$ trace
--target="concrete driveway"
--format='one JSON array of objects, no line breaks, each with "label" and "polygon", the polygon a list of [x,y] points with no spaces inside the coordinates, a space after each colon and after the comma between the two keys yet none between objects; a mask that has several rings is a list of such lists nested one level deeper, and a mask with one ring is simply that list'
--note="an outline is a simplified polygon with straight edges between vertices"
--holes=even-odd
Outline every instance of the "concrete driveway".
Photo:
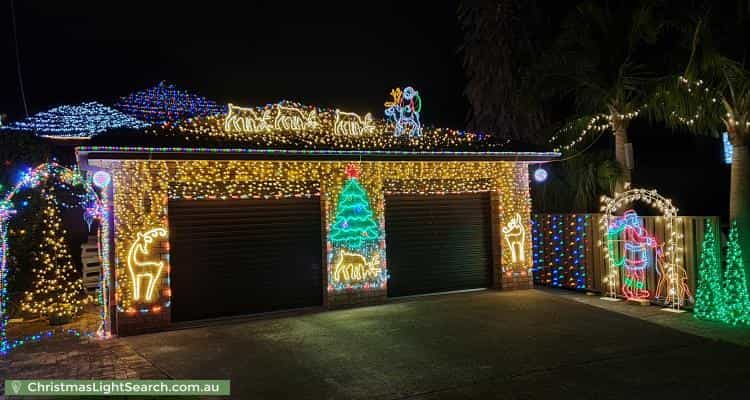
[{"label": "concrete driveway", "polygon": [[598,399],[687,398],[729,398],[746,395],[750,388],[750,349],[693,336],[535,290],[508,292],[489,291],[429,297],[372,307],[245,322],[138,336],[124,339],[168,376],[183,379],[232,379],[232,397],[248,399],[370,399],[506,398],[511,399],[593,398]]}]

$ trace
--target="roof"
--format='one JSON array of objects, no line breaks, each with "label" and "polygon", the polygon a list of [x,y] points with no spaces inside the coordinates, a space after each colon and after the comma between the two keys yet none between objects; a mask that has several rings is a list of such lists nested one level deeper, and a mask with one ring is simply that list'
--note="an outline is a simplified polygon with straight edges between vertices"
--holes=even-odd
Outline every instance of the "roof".
[{"label": "roof", "polygon": [[153,87],[132,93],[119,99],[114,105],[116,109],[139,120],[154,124],[158,124],[183,120],[188,118],[220,114],[226,111],[226,107],[204,97],[190,93],[164,81],[162,81]]},{"label": "roof", "polygon": [[187,160],[220,159],[233,160],[237,159],[254,160],[348,160],[414,161],[506,161],[539,163],[552,160],[560,156],[560,153],[548,152],[479,151],[442,151],[366,150],[325,150],[279,149],[229,148],[155,147],[85,146],[76,148],[76,153],[79,160],[83,158],[87,160],[137,160],[141,159],[154,160]]},{"label": "roof", "polygon": [[22,131],[47,137],[84,139],[109,130],[125,128],[130,129],[145,129],[148,124],[124,114],[117,110],[97,102],[87,102],[75,105],[65,105],[53,108],[49,110],[35,114],[23,120],[12,123],[1,129],[9,131]]},{"label": "roof", "polygon": [[98,157],[138,157],[141,153],[159,157],[264,158],[272,157],[318,159],[345,158],[349,157],[379,159],[438,159],[505,160],[541,162],[559,157],[558,153],[531,150],[490,134],[424,125],[420,120],[421,100],[414,104],[406,102],[407,94],[418,99],[418,92],[409,87],[403,92],[392,90],[394,101],[385,103],[385,118],[375,117],[372,113],[360,114],[343,109],[312,106],[290,101],[282,101],[255,107],[221,106],[215,102],[179,89],[173,85],[162,82],[155,86],[123,97],[112,107],[96,102],[59,106],[1,128],[6,131],[22,131],[58,139],[86,139],[90,146],[79,149],[80,153]]}]

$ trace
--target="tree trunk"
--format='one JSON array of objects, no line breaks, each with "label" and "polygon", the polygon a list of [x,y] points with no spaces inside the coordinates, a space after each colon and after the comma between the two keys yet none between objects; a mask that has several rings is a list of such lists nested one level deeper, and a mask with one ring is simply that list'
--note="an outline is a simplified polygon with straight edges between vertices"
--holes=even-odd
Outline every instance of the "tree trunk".
[{"label": "tree trunk", "polygon": [[746,279],[750,288],[750,147],[744,145],[742,146],[733,146],[733,150],[731,170],[730,205],[730,221],[737,221],[740,236],[739,238],[743,254],[743,258],[746,274]]},{"label": "tree trunk", "polygon": [[618,121],[614,123],[615,133],[615,154],[616,160],[622,170],[622,173],[616,184],[615,191],[621,193],[624,191],[624,186],[625,182],[631,182],[631,173],[627,166],[626,144],[628,143],[627,127],[627,123],[623,121]]}]

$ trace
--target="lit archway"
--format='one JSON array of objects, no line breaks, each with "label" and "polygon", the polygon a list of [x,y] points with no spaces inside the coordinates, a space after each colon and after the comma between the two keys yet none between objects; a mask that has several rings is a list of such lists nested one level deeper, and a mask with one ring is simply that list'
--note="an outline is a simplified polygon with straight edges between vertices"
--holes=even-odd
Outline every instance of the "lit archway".
[{"label": "lit archway", "polygon": [[[636,202],[642,202],[657,209],[665,220],[665,235],[660,266],[658,270],[659,276],[655,297],[662,300],[674,310],[679,310],[689,294],[686,283],[686,275],[684,268],[680,265],[682,249],[679,245],[680,234],[677,230],[675,225],[680,221],[676,214],[678,210],[670,200],[660,195],[656,190],[632,189],[626,187],[626,191],[622,193],[616,193],[614,198],[603,196],[601,200],[601,210],[604,215],[600,220],[600,228],[603,238],[607,238],[610,228],[615,220],[614,213]],[[619,268],[607,242],[599,244],[604,250],[607,267],[604,283],[609,298],[616,299],[620,282]]]},{"label": "lit archway", "polygon": [[[36,341],[53,334],[53,330],[21,338],[9,340],[7,336],[7,327],[9,319],[8,308],[8,272],[7,263],[8,241],[8,224],[16,212],[13,199],[24,189],[33,189],[51,180],[55,183],[70,187],[82,188],[85,194],[78,200],[77,205],[84,209],[84,218],[89,226],[94,221],[98,221],[99,256],[102,269],[99,296],[101,307],[99,326],[95,335],[105,337],[110,335],[110,319],[108,315],[109,305],[109,268],[109,231],[108,204],[106,187],[109,183],[105,172],[94,174],[92,185],[92,179],[88,179],[75,170],[51,162],[40,165],[28,171],[10,191],[0,199],[0,354],[6,354],[13,349],[27,342]],[[95,190],[93,184],[101,189],[101,195]],[[79,336],[80,332],[65,331]]]}]

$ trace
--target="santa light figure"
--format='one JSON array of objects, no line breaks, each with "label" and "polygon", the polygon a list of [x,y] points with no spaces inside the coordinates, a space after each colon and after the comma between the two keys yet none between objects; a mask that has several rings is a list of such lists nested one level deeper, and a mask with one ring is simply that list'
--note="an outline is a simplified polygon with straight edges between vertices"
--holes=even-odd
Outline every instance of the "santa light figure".
[{"label": "santa light figure", "polygon": [[608,234],[609,238],[610,254],[615,254],[613,247],[615,242],[623,241],[624,255],[614,263],[625,270],[625,277],[622,292],[627,299],[648,299],[650,294],[646,287],[646,271],[651,265],[651,252],[655,249],[658,257],[660,249],[656,240],[642,225],[640,218],[634,210],[627,210],[622,217],[617,219],[610,225]]}]

